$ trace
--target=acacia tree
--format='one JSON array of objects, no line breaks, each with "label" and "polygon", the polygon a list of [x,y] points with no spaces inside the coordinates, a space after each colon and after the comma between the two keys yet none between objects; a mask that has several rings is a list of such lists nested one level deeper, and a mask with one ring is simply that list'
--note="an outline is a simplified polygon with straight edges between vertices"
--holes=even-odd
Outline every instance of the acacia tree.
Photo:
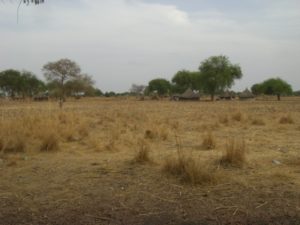
[{"label": "acacia tree", "polygon": [[75,62],[68,59],[61,59],[55,62],[50,62],[44,65],[43,68],[44,75],[46,79],[50,82],[55,82],[59,84],[60,94],[59,98],[60,96],[61,103],[65,96],[65,82],[74,79],[78,78],[80,75],[81,70],[78,64]]},{"label": "acacia tree", "polygon": [[281,95],[284,94],[292,94],[292,88],[290,84],[289,84],[285,81],[279,78],[272,78],[267,80],[266,80],[263,82],[258,84],[254,84],[251,89],[257,92],[258,93],[262,93],[268,95],[275,95],[277,96],[277,100],[280,101],[281,99]]},{"label": "acacia tree", "polygon": [[242,78],[242,72],[240,66],[236,64],[232,64],[229,60],[227,56],[219,55],[221,56],[213,56],[207,59],[202,62],[199,68],[200,72],[200,80],[201,86],[205,91],[211,95],[211,99],[213,102],[214,97],[217,92],[224,91],[224,89],[229,88],[234,84],[234,80]]}]

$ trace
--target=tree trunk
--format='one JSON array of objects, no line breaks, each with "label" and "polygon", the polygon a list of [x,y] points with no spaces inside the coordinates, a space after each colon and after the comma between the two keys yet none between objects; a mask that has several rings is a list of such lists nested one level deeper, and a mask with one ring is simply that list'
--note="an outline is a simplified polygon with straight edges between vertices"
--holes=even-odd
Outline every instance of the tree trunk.
[{"label": "tree trunk", "polygon": [[214,93],[211,93],[211,101],[214,101]]},{"label": "tree trunk", "polygon": [[281,99],[281,98],[280,94],[277,94],[277,100],[280,101]]}]

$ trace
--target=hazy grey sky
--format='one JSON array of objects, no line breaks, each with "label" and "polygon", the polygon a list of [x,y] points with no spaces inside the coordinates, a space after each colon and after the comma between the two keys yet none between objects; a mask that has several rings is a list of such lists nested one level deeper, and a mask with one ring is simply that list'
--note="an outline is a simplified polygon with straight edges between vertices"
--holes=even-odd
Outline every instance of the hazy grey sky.
[{"label": "hazy grey sky", "polygon": [[43,79],[41,68],[45,63],[63,58],[69,58],[77,62],[81,67],[83,71],[92,75],[96,81],[98,87],[104,91],[127,91],[132,83],[141,84],[147,84],[149,80],[159,77],[170,79],[180,69],[197,70],[201,61],[213,55],[226,54],[233,63],[238,63],[242,68],[244,77],[234,85],[234,90],[240,90],[271,77],[279,76],[291,83],[294,89],[300,89],[300,76],[299,72],[300,60],[300,0],[294,0],[152,0],[75,0],[71,1],[45,0],[45,4],[37,6],[21,6],[19,15],[20,20],[18,25],[16,19],[16,10],[18,1],[0,0],[0,70],[11,68],[30,70]]}]

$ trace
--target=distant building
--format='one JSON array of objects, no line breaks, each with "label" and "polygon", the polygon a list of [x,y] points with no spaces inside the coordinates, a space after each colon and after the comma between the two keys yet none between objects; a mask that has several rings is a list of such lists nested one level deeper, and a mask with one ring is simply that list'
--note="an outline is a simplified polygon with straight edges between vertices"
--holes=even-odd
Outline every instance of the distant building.
[{"label": "distant building", "polygon": [[171,99],[177,101],[197,101],[200,99],[200,95],[199,92],[194,91],[190,88],[189,88],[182,94],[174,94]]},{"label": "distant building", "polygon": [[255,98],[255,96],[248,88],[246,89],[242,92],[239,94],[239,99],[242,100],[250,100]]}]

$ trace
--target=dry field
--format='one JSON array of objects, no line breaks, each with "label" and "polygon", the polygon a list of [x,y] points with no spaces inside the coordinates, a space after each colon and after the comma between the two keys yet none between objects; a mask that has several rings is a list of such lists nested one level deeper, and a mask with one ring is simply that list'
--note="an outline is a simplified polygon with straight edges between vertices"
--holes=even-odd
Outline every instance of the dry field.
[{"label": "dry field", "polygon": [[284,99],[280,102],[275,101],[189,102],[151,101],[137,101],[133,99],[99,99],[67,101],[62,111],[55,102],[0,102],[0,225],[32,224],[37,225],[74,224],[100,224],[125,225],[144,224],[152,225],[179,224],[183,225],[210,224],[300,224],[300,99]]}]

